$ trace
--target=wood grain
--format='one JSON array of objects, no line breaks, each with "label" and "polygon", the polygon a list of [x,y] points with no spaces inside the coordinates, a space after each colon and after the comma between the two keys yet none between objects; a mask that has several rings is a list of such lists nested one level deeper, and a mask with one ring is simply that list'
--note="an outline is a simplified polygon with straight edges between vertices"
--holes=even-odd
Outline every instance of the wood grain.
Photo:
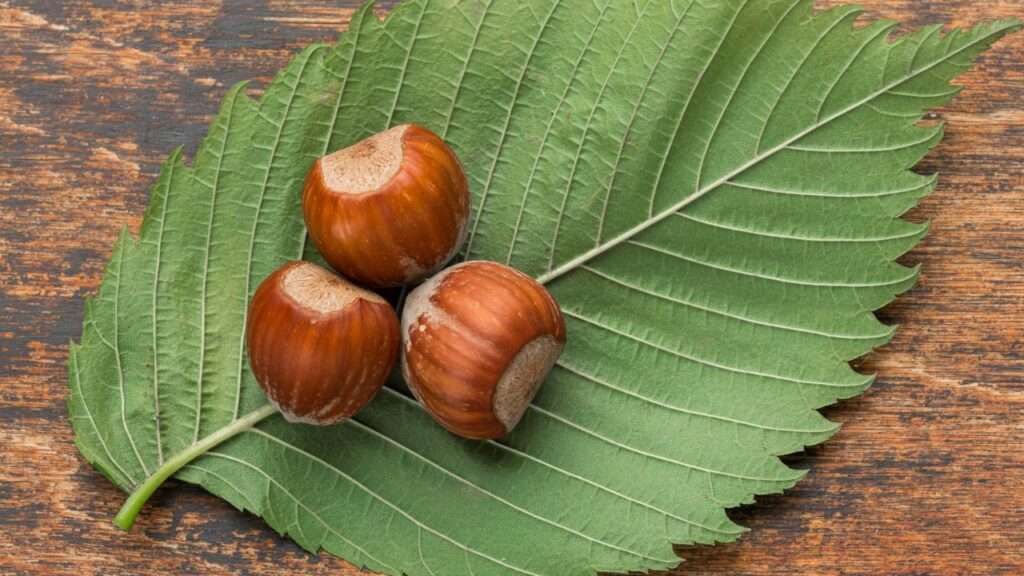
[{"label": "wood grain", "polygon": [[[297,49],[313,41],[330,41],[344,28],[357,2],[264,0],[247,2],[0,0],[0,517],[0,574],[294,573],[356,574],[360,571],[337,558],[310,556],[251,517],[193,487],[173,484],[158,492],[132,533],[121,533],[109,523],[124,496],[79,458],[65,414],[67,341],[80,335],[84,296],[96,290],[120,226],[136,230],[160,161],[179,143],[194,150],[228,85],[246,78],[268,79]],[[732,512],[753,531],[736,545],[678,550],[687,559],[676,575],[1024,575],[1024,161],[1024,34],[1002,41],[963,82],[967,89],[955,103],[935,115],[950,124],[946,141],[920,168],[944,174],[939,187],[910,217],[934,222],[930,237],[904,260],[924,265],[920,286],[883,312],[884,320],[903,325],[893,344],[863,362],[863,369],[881,374],[872,391],[826,412],[846,426],[832,441],[789,460],[813,472],[790,493]],[[861,0],[871,13],[917,25],[935,22],[968,25],[985,18],[1024,16],[1020,0]]]}]

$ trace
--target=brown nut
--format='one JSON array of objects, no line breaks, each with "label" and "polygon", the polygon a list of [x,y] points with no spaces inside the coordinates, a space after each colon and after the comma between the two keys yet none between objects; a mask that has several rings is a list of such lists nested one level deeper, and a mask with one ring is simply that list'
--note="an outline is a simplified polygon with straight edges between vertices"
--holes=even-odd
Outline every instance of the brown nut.
[{"label": "brown nut", "polygon": [[467,438],[484,439],[503,437],[516,426],[563,349],[566,339],[565,323],[557,303],[544,287],[528,276],[512,268],[492,262],[471,261],[446,269],[409,294],[402,316],[402,372],[413,393],[440,424],[453,433]]},{"label": "brown nut", "polygon": [[394,365],[400,341],[398,319],[393,307],[378,295],[358,287],[314,264],[307,262],[289,262],[266,278],[257,289],[250,306],[247,323],[248,354],[253,373],[269,399],[289,421],[321,425],[333,424],[353,415],[369,402],[384,383]]},{"label": "brown nut", "polygon": [[303,211],[310,237],[325,259],[335,270],[358,283],[375,287],[393,287],[421,280],[442,267],[453,257],[465,239],[470,208],[470,195],[466,177],[454,152],[433,132],[413,123],[395,127],[318,160],[307,177],[303,193]]}]

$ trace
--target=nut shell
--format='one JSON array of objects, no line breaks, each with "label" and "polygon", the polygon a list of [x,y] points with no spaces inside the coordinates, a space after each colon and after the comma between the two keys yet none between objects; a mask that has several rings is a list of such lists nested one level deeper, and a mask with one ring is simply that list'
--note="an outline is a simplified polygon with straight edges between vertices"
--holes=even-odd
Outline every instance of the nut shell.
[{"label": "nut shell", "polygon": [[394,365],[400,342],[398,319],[392,307],[378,295],[355,286],[320,267],[308,262],[291,262],[278,269],[261,283],[251,302],[247,322],[247,340],[250,365],[257,380],[270,400],[289,421],[322,425],[333,424],[353,415],[371,400],[384,383]]},{"label": "nut shell", "polygon": [[409,294],[402,318],[402,369],[406,380],[414,394],[441,425],[457,435],[475,439],[499,438],[508,434],[516,425],[563,349],[566,339],[565,323],[557,303],[542,285],[519,271],[494,262],[474,261],[461,264],[443,271]]},{"label": "nut shell", "polygon": [[335,270],[358,283],[374,287],[393,287],[421,280],[442,267],[455,255],[465,238],[470,208],[470,194],[465,174],[455,154],[436,134],[418,125],[408,124],[395,127],[318,160],[307,177],[303,193],[303,211],[310,237],[325,259]]}]

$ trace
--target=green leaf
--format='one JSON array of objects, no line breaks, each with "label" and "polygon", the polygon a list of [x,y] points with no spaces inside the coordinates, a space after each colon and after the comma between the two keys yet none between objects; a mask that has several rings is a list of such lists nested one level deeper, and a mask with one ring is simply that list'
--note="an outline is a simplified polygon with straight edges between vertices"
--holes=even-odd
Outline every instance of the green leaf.
[{"label": "green leaf", "polygon": [[[889,340],[893,332],[872,314],[914,283],[917,271],[894,262],[923,236],[926,226],[900,219],[936,182],[909,170],[941,137],[941,127],[919,125],[925,109],[947,102],[956,92],[948,83],[1017,22],[998,22],[943,35],[937,26],[893,40],[888,21],[857,27],[855,7],[814,12],[810,1],[409,0],[381,22],[364,6],[338,44],[304,49],[255,102],[240,85],[231,91],[190,167],[176,151],[161,171],[138,240],[122,232],[97,297],[88,302],[81,343],[71,345],[69,410],[83,456],[131,496],[117,522],[126,528],[155,487],[172,474],[253,512],[312,552],[321,548],[376,570],[413,575],[576,574],[674,566],[673,544],[729,542],[742,532],[725,510],[789,488],[803,475],[777,458],[827,439],[837,428],[816,410],[863,391],[871,381],[847,363]],[[268,407],[246,364],[243,331],[247,300],[261,279],[287,259],[318,257],[306,239],[299,206],[301,182],[313,159],[394,124],[419,121],[444,136],[464,159],[474,195],[474,218],[464,257],[509,262],[544,281],[563,306],[571,336],[564,355],[517,431],[504,442],[466,442],[445,433],[396,383],[348,423],[325,429],[287,424]]]}]

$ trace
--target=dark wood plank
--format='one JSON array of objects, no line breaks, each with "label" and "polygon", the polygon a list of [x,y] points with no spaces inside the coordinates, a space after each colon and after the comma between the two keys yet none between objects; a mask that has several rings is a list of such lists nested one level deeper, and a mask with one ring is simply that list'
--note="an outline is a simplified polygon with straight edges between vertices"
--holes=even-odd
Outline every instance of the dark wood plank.
[{"label": "dark wood plank", "polygon": [[[80,334],[83,297],[95,291],[120,226],[136,229],[160,161],[179,143],[194,150],[228,85],[245,78],[268,79],[301,45],[333,39],[346,24],[357,1],[141,2],[15,0],[0,3],[0,419],[0,573],[204,573],[208,574],[359,573],[341,559],[308,555],[249,516],[191,486],[173,485],[159,491],[134,531],[125,535],[109,523],[124,496],[80,459],[65,416],[67,342]],[[813,471],[795,490],[732,513],[754,531],[736,545],[678,550],[688,559],[677,575],[930,574],[1017,575],[1024,570],[1024,310],[1024,34],[1004,41],[962,82],[967,88],[957,101],[936,115],[949,123],[948,138],[921,167],[944,174],[940,186],[910,217],[934,222],[931,236],[904,260],[924,265],[921,285],[884,312],[884,319],[904,327],[891,345],[863,362],[864,369],[882,375],[871,392],[827,411],[846,426],[833,441],[790,460]],[[870,13],[919,25],[942,21],[965,26],[984,18],[1024,16],[1020,0],[866,0]]]}]

